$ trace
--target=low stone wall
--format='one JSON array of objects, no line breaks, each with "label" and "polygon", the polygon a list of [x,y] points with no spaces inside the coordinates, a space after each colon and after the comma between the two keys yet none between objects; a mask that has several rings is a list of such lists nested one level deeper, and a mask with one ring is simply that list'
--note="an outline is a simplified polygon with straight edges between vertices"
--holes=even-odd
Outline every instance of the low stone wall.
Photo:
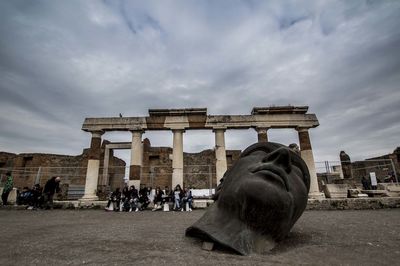
[{"label": "low stone wall", "polygon": [[383,197],[381,198],[354,198],[334,199],[330,199],[316,200],[312,199],[308,200],[307,210],[355,210],[372,209],[395,208],[400,208],[400,197]]}]

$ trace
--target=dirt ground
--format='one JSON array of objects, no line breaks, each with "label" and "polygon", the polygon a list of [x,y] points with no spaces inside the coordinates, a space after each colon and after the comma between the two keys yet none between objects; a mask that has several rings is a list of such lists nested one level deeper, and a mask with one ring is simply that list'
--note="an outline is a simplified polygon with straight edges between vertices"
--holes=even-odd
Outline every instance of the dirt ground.
[{"label": "dirt ground", "polygon": [[79,265],[83,264],[96,265],[274,265],[278,264],[289,265],[400,265],[400,209],[386,209],[384,210],[338,211],[306,211],[296,224],[288,238],[269,254],[242,256],[221,250],[207,251],[201,249],[201,242],[184,236],[185,229],[202,216],[205,210],[196,210],[192,212],[162,212],[116,213],[99,210],[64,210],[42,211],[14,210],[0,210],[0,265]]}]

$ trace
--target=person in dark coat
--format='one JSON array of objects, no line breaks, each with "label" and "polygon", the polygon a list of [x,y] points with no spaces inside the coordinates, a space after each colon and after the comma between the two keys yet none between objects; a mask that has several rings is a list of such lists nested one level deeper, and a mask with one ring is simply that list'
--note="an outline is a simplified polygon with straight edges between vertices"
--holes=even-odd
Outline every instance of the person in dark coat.
[{"label": "person in dark coat", "polygon": [[140,204],[139,210],[141,210],[141,211],[146,209],[150,203],[150,201],[148,197],[148,190],[144,185],[141,190],[140,188],[139,195],[139,206]]},{"label": "person in dark coat", "polygon": [[46,209],[53,209],[53,198],[55,193],[59,193],[60,192],[60,188],[59,186],[61,179],[59,176],[54,176],[46,182],[43,192],[44,201],[44,205]]},{"label": "person in dark coat", "polygon": [[155,211],[161,209],[162,207],[164,192],[159,188],[161,187],[157,187],[155,191],[155,194],[153,202],[154,203],[154,207],[152,211]]},{"label": "person in dark coat", "polygon": [[129,197],[130,207],[129,212],[133,211],[131,210],[137,211],[139,210],[138,205],[139,201],[139,197],[138,190],[134,187],[136,186],[132,185],[129,190],[130,192]]},{"label": "person in dark coat", "polygon": [[32,191],[33,195],[32,202],[33,209],[41,208],[42,206],[43,197],[42,194],[42,187],[41,189],[40,184],[35,184],[33,187]]},{"label": "person in dark coat", "polygon": [[118,212],[120,208],[121,194],[120,188],[116,188],[116,190],[110,194],[109,201],[108,200],[107,207],[105,209],[106,211],[110,211],[112,209],[109,209],[112,203],[113,205],[113,211],[114,211]]}]

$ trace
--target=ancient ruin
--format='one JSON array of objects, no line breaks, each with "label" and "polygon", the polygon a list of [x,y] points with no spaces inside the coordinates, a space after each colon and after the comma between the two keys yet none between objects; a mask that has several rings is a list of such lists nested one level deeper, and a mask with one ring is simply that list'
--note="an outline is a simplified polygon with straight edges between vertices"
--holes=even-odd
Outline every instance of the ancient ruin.
[{"label": "ancient ruin", "polygon": [[[298,131],[301,156],[306,163],[310,171],[311,183],[309,197],[320,197],[311,144],[308,130],[319,125],[316,115],[307,113],[308,106],[276,106],[272,107],[254,107],[250,115],[207,115],[207,108],[171,109],[149,109],[149,116],[143,117],[86,118],[81,129],[92,134],[89,156],[87,167],[85,187],[85,194],[82,200],[98,200],[96,193],[99,184],[107,184],[107,175],[103,175],[99,183],[99,176],[101,137],[104,133],[112,131],[132,131],[132,142],[123,147],[131,149],[131,155],[129,179],[129,184],[139,187],[142,181],[147,179],[143,149],[147,146],[143,145],[142,136],[145,131],[158,130],[168,130],[173,132],[172,165],[172,175],[170,183],[172,187],[178,184],[182,185],[184,180],[183,173],[184,164],[183,155],[183,137],[186,130],[206,129],[211,130],[215,133],[215,159],[216,177],[213,184],[219,184],[221,179],[227,168],[227,160],[224,134],[226,130],[254,128],[257,133],[259,143],[268,141],[267,131],[276,128],[292,128]],[[109,149],[116,148],[109,145]]]},{"label": "ancient ruin", "polygon": [[[51,176],[61,176],[63,185],[82,187],[85,183],[86,169],[88,162],[89,149],[84,149],[80,155],[73,156],[69,155],[50,154],[40,153],[25,153],[17,154],[5,152],[0,152],[0,172],[2,175],[6,172],[11,170],[14,178],[14,187],[21,189],[24,187],[31,187],[35,184],[40,184],[42,187]],[[122,186],[125,173],[125,162],[119,158],[115,157],[111,151],[107,155],[109,159],[109,165],[112,165],[108,173],[110,178],[109,183],[113,187]],[[110,142],[105,140],[100,151],[100,158],[103,159],[106,145]],[[101,159],[100,172],[102,174],[103,162]]]}]

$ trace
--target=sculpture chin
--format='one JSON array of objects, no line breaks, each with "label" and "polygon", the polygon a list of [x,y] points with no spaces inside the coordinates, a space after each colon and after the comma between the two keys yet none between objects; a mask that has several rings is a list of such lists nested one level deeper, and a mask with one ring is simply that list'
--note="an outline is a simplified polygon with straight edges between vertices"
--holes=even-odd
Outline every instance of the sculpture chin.
[{"label": "sculpture chin", "polygon": [[199,238],[203,240],[216,243],[241,255],[248,255],[253,252],[260,253],[264,253],[274,248],[277,242],[268,234],[262,234],[245,225],[241,220],[234,218],[230,215],[218,209],[217,204],[213,204],[207,211],[205,215],[194,224],[186,230],[186,236],[189,236]]}]

